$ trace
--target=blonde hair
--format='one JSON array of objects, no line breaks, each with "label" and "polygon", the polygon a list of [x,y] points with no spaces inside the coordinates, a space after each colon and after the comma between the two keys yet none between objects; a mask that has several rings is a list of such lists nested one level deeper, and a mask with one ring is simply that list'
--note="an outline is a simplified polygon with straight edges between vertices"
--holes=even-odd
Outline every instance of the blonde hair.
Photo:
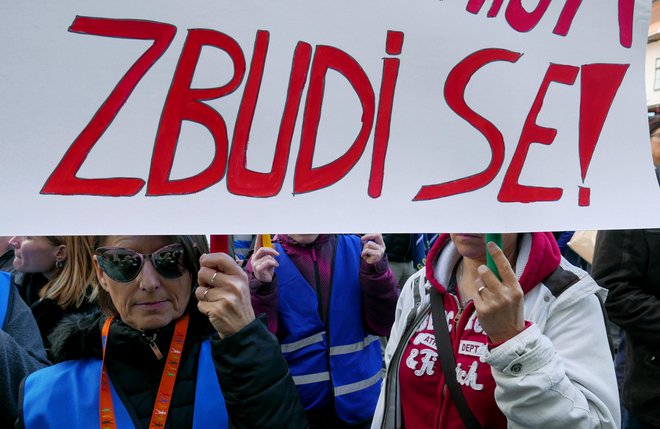
[{"label": "blonde hair", "polygon": [[78,307],[83,305],[85,301],[93,301],[97,294],[95,285],[97,281],[93,264],[94,236],[66,236],[58,237],[48,236],[47,239],[54,245],[65,245],[67,257],[63,265],[40,291],[40,297],[54,300],[61,308]]}]

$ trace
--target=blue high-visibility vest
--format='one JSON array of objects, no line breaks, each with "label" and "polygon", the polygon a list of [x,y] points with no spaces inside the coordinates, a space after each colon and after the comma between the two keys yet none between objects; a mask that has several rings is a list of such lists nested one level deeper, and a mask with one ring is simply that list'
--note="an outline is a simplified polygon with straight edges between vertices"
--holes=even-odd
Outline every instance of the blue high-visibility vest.
[{"label": "blue high-visibility vest", "polygon": [[[102,360],[96,359],[84,359],[73,361],[68,361],[44,368],[29,375],[25,381],[23,397],[23,419],[26,429],[55,429],[59,428],[82,429],[98,428],[100,423],[99,410],[99,392]],[[225,404],[215,370],[209,341],[203,341],[199,355],[193,416],[193,429],[228,429],[228,418]],[[135,429],[126,408],[112,386],[111,390],[117,429]]]},{"label": "blue high-visibility vest", "polygon": [[7,272],[0,272],[0,328],[4,328],[6,322],[7,314],[12,286],[11,278],[11,274]]},{"label": "blue high-visibility vest", "polygon": [[368,335],[363,324],[362,303],[362,292],[359,279],[361,244],[358,236],[338,235],[335,254],[329,305],[328,326],[324,324],[318,313],[318,300],[315,290],[311,287],[279,244],[274,245],[280,255],[278,259],[279,265],[276,269],[279,288],[278,311],[278,328],[282,353],[287,361],[305,409],[312,410],[328,403],[333,396],[338,417],[349,423],[363,422],[372,419],[380,390],[382,361],[380,343],[377,336]]}]

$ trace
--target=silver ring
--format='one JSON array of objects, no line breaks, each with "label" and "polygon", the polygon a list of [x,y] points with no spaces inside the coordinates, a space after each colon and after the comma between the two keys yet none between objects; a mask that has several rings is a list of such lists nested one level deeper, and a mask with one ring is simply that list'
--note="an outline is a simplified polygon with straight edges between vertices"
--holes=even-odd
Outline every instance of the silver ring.
[{"label": "silver ring", "polygon": [[483,290],[486,289],[486,286],[481,286],[480,288],[479,286],[478,292],[479,296]]},{"label": "silver ring", "polygon": [[210,283],[211,288],[215,287],[214,286],[215,277],[217,276],[218,272],[216,271],[211,278]]},{"label": "silver ring", "polygon": [[203,300],[207,302],[208,302],[208,300],[207,295],[210,290],[208,287],[207,289],[203,294]]}]

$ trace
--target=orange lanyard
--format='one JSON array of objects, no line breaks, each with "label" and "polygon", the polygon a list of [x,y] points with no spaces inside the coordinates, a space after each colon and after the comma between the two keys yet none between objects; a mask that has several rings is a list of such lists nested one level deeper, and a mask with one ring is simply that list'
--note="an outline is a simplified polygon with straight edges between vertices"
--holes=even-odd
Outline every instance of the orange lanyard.
[{"label": "orange lanyard", "polygon": [[[150,429],[163,428],[166,421],[176,378],[181,358],[189,321],[189,317],[187,313],[176,322],[174,333],[161,379],[149,427]],[[116,423],[109,380],[105,363],[105,355],[108,335],[113,316],[105,320],[102,332],[102,339],[103,357],[101,375],[99,407],[100,413],[100,429],[116,429]]]}]

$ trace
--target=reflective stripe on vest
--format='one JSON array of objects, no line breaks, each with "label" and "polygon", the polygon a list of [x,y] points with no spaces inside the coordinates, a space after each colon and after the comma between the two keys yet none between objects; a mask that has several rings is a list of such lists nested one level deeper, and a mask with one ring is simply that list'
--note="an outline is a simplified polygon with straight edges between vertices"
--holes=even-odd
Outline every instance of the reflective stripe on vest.
[{"label": "reflective stripe on vest", "polygon": [[320,373],[303,375],[299,376],[294,376],[292,377],[295,384],[298,386],[326,381],[330,380],[330,372],[322,372]]},{"label": "reflective stripe on vest", "polygon": [[[99,427],[99,390],[101,361],[96,358],[64,362],[53,366],[44,368],[30,375],[25,381],[22,406],[25,429],[55,429],[59,428],[84,429]],[[193,416],[193,429],[228,429],[228,418],[226,408],[211,355],[211,346],[209,341],[203,341],[199,355]],[[112,395],[118,429],[133,429],[134,425],[125,407],[112,386]]]},{"label": "reflective stripe on vest", "polygon": [[365,339],[357,343],[340,346],[336,346],[330,347],[330,355],[338,355],[356,352],[362,350],[368,346],[375,341],[378,341],[378,336],[368,335]]},{"label": "reflective stripe on vest", "polygon": [[320,332],[309,337],[290,343],[281,345],[281,353],[290,353],[308,346],[314,344],[323,342],[324,338],[325,332]]},{"label": "reflective stripe on vest", "polygon": [[288,363],[305,409],[310,410],[324,406],[334,397],[337,414],[344,422],[355,423],[369,420],[373,415],[380,388],[382,357],[378,337],[367,334],[363,324],[362,309],[362,291],[359,281],[361,242],[356,235],[338,235],[334,261],[328,319],[329,327],[325,326],[318,313],[318,300],[315,290],[307,282],[279,244],[274,245],[280,255],[278,259],[279,265],[276,269],[279,290],[278,313],[282,352]]},{"label": "reflective stripe on vest", "polygon": [[368,379],[347,385],[342,386],[334,388],[335,396],[347,395],[370,387],[382,380],[382,375],[380,371]]},{"label": "reflective stripe on vest", "polygon": [[11,274],[7,272],[0,272],[0,329],[3,329],[5,325],[9,303],[11,289],[12,287]]}]

